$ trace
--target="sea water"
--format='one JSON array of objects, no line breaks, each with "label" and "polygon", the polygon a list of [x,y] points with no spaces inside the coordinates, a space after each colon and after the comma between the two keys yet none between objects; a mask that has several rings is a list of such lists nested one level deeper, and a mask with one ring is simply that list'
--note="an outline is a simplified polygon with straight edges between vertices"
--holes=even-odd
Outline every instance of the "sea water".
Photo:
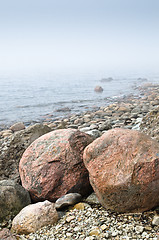
[{"label": "sea water", "polygon": [[[101,81],[101,76],[92,76],[91,74],[76,76],[66,75],[60,76],[52,74],[21,74],[15,75],[0,74],[0,126],[6,125],[10,125],[16,122],[23,121],[26,125],[33,121],[39,122],[46,118],[49,114],[54,120],[58,117],[63,117],[69,114],[80,113],[91,109],[95,107],[105,106],[107,105],[118,97],[130,94],[138,94],[136,87],[149,82],[159,84],[159,76],[157,76],[146,78],[138,78],[141,76],[122,76],[112,77],[111,81]],[[103,93],[95,93],[94,88],[99,84],[103,89]],[[105,79],[107,76],[103,76]]]}]

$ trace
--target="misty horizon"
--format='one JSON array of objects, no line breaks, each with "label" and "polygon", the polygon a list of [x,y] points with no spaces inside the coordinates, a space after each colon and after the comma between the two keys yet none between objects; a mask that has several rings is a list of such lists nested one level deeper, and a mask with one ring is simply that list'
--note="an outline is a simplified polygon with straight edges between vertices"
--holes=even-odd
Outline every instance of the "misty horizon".
[{"label": "misty horizon", "polygon": [[158,48],[159,36],[158,28],[159,22],[159,17],[158,13],[159,7],[159,3],[157,0],[137,1],[115,0],[111,1],[107,0],[92,1],[88,0],[75,2],[71,0],[66,2],[61,0],[57,2],[49,0],[46,1],[38,0],[24,2],[17,0],[13,2],[9,0],[0,3],[0,29],[1,33],[0,48],[1,55],[0,62],[0,72],[42,72],[83,74],[87,73],[108,75],[128,73],[144,74],[159,73],[159,46]]}]

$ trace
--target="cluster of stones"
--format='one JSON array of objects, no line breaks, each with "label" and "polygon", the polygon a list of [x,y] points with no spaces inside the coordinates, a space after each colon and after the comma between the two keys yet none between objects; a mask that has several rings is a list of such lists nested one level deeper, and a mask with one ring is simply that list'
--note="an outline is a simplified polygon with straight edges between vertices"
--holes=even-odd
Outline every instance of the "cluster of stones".
[{"label": "cluster of stones", "polygon": [[[5,229],[3,229],[3,237],[6,236],[6,238],[2,238],[2,234],[0,231],[0,236],[2,239],[13,240],[19,239],[23,240],[28,239],[32,240],[45,239],[52,240],[61,239],[59,240],[65,239],[69,240],[74,239],[86,240],[105,239],[144,239],[157,240],[158,238],[157,232],[158,232],[159,217],[153,218],[154,212],[150,211],[142,213],[128,214],[121,214],[110,211],[103,208],[100,204],[94,193],[87,198],[88,199],[83,199],[83,202],[75,203],[77,201],[71,202],[75,204],[74,206],[69,208],[66,212],[58,212],[59,216],[63,214],[63,215],[55,225],[58,217],[53,203],[46,201],[32,205],[30,205],[22,210],[20,213],[23,224],[23,229],[22,229],[25,234],[20,235],[13,234]],[[39,221],[39,225],[45,221],[46,226],[40,228],[39,230],[35,231],[38,225],[37,222],[37,215],[39,219],[39,214],[43,215],[43,222]],[[29,210],[31,210],[27,216],[22,215]],[[16,222],[16,217],[13,221],[13,229]],[[26,235],[28,231],[32,232],[30,234]],[[68,200],[66,196],[66,201],[69,206]],[[38,205],[37,207],[34,205]]]},{"label": "cluster of stones", "polygon": [[140,126],[140,130],[141,130],[152,137],[152,138],[156,139],[159,143],[159,107],[154,108],[152,111],[151,111],[144,117]]},{"label": "cluster of stones", "polygon": [[[43,124],[49,126],[53,130],[59,129],[70,128],[78,129],[91,133],[95,136],[98,137],[105,131],[109,129],[119,127],[139,130],[140,124],[143,118],[148,113],[152,111],[156,111],[156,108],[159,104],[159,86],[157,85],[146,84],[138,88],[139,92],[139,96],[134,96],[132,95],[119,98],[112,100],[112,104],[100,108],[96,107],[94,111],[88,111],[84,113],[71,115],[66,118],[56,120],[52,120],[51,116],[47,115],[45,120],[44,118]],[[8,129],[6,129],[0,132],[0,139],[13,135],[14,132],[18,130],[18,131],[25,128],[24,124],[19,123],[12,126]],[[149,121],[147,125],[149,126]]]},{"label": "cluster of stones", "polygon": [[[139,96],[132,96],[132,95],[120,98],[118,98],[109,105],[105,107],[101,107],[92,111],[88,111],[84,113],[74,115],[70,115],[70,117],[61,120],[57,120],[53,122],[48,118],[44,123],[54,130],[57,129],[69,128],[80,129],[80,131],[83,131],[93,135],[95,138],[100,136],[106,131],[112,128],[116,128],[118,127],[122,128],[135,129],[139,130],[142,120],[148,113],[152,111],[156,111],[156,108],[159,104],[159,87],[157,84],[156,86],[147,84],[139,88]],[[151,132],[155,132],[154,126],[152,129],[150,124]],[[156,135],[154,134],[155,136],[159,134],[156,131]],[[145,123],[146,125],[146,118]],[[147,125],[149,126],[149,123]]]},{"label": "cluster of stones", "polygon": [[152,224],[152,212],[147,212],[143,214],[126,214],[128,215],[122,214],[113,213],[104,209],[103,207],[99,206],[92,206],[88,204],[84,203],[79,203],[74,206],[73,209],[68,211],[65,216],[60,219],[56,225],[44,227],[35,233],[30,233],[27,237],[23,234],[21,239],[37,239],[41,240],[46,239],[50,240],[63,239],[72,240],[70,239],[87,240],[97,240],[112,239],[116,240],[125,239],[144,239],[157,240],[156,232],[158,231],[158,227]]},{"label": "cluster of stones", "polygon": [[[159,219],[155,212],[136,214],[140,212],[150,210],[158,205],[159,201],[158,181],[159,177],[159,157],[158,132],[155,125],[158,121],[159,87],[150,85],[140,88],[140,97],[134,97],[130,96],[125,99],[120,99],[108,106],[94,111],[68,117],[59,121],[47,121],[42,124],[33,125],[25,129],[24,124],[20,123],[14,125],[8,130],[1,131],[0,148],[1,152],[0,159],[0,185],[1,189],[0,204],[5,203],[5,196],[10,192],[8,201],[17,202],[16,209],[9,205],[10,219],[20,211],[12,223],[12,230],[20,234],[24,233],[37,232],[26,236],[18,236],[19,239],[97,239],[157,239]],[[67,195],[60,199],[63,194],[75,193],[78,202],[92,191],[92,186],[100,202],[96,201],[92,204],[87,200],[76,205],[68,211],[61,212],[61,208],[71,205],[76,202],[68,203]],[[30,199],[21,202],[14,196],[20,196],[20,199],[25,199],[29,191],[32,202],[39,202],[29,205]],[[22,186],[8,182],[8,178],[18,182],[22,181]],[[151,135],[154,139],[134,129],[145,131]],[[135,214],[120,214],[116,212],[135,212]],[[0,209],[2,218],[5,213],[4,208]],[[149,127],[145,127],[148,120]],[[42,227],[51,224],[49,227]]]}]

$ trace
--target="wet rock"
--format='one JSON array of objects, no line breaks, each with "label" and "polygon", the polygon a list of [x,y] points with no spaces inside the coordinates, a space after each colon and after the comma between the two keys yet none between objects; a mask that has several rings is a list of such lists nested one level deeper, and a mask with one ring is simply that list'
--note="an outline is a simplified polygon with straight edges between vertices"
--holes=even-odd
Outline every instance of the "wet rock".
[{"label": "wet rock", "polygon": [[36,139],[42,135],[52,130],[47,126],[42,125],[44,124],[36,124],[32,126],[31,126],[24,130],[19,131],[6,138],[2,139],[0,139],[0,180],[7,179],[9,178],[18,182],[20,182],[19,171],[19,162],[22,155],[28,146]]},{"label": "wet rock", "polygon": [[64,208],[64,207],[68,206],[73,205],[80,201],[82,197],[81,194],[77,193],[70,193],[68,194],[67,194],[63,196],[56,200],[55,204],[55,208],[58,209]]},{"label": "wet rock", "polygon": [[159,179],[159,144],[148,136],[137,131],[125,129],[112,129],[114,130],[109,130],[99,138],[94,141],[85,148],[83,157],[85,165],[89,172],[90,182],[99,200],[102,205],[115,211],[124,212],[141,212],[152,208],[158,205],[159,199],[159,189],[156,187],[158,183]]},{"label": "wet rock", "polygon": [[24,207],[31,203],[30,197],[28,192],[20,185],[16,183],[12,180],[3,180],[1,181],[0,182],[0,222],[7,221],[11,218],[12,218]]},{"label": "wet rock", "polygon": [[17,233],[20,234],[28,234],[36,231],[44,226],[51,225],[52,225],[58,221],[58,214],[55,208],[55,207],[54,203],[52,203],[46,200],[47,201],[41,202],[39,202],[35,204],[31,204],[22,209],[18,215],[13,219],[12,226],[12,231]]},{"label": "wet rock", "polygon": [[88,172],[85,167],[83,163],[83,153],[84,149],[87,145],[93,141],[93,138],[87,134],[86,134],[74,129],[65,129],[63,130],[56,130],[49,133],[39,138],[30,145],[23,155],[22,159],[20,161],[19,170],[21,178],[22,184],[29,192],[33,201],[39,201],[47,199],[51,201],[55,201],[62,196],[67,193],[76,192],[82,195],[88,194],[91,189],[88,177]]}]

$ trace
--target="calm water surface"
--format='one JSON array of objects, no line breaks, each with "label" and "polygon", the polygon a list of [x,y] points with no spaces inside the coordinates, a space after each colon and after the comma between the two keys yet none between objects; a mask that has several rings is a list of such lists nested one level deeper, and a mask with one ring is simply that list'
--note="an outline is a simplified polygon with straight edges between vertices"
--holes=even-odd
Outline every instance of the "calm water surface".
[{"label": "calm water surface", "polygon": [[[130,94],[138,94],[135,88],[143,83],[150,82],[159,84],[159,76],[150,77],[142,81],[137,78],[139,77],[121,77],[113,78],[113,80],[108,82],[100,82],[101,78],[97,76],[73,76],[33,75],[9,76],[0,74],[0,125],[9,125],[22,120],[26,124],[32,121],[42,121],[47,114],[51,114],[54,119],[60,116],[64,116],[68,113],[60,111],[56,111],[65,108],[69,108],[71,113],[79,113],[90,109],[94,106],[103,106],[107,105],[117,97]],[[103,87],[104,91],[100,94],[95,93],[94,89],[97,84]]]}]

